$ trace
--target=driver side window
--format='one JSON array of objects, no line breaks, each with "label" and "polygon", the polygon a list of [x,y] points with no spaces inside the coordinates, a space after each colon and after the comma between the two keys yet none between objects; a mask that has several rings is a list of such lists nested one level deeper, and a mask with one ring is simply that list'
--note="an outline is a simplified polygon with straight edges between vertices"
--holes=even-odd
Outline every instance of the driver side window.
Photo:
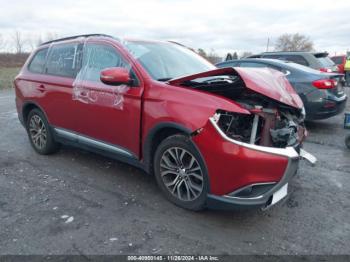
[{"label": "driver side window", "polygon": [[131,68],[130,64],[125,61],[119,52],[114,48],[112,46],[99,44],[93,44],[87,43],[84,47],[84,52],[82,60],[82,65],[81,70],[77,78],[82,78],[85,80],[91,81],[100,82],[100,72],[104,69],[112,67],[121,67],[129,69]]}]

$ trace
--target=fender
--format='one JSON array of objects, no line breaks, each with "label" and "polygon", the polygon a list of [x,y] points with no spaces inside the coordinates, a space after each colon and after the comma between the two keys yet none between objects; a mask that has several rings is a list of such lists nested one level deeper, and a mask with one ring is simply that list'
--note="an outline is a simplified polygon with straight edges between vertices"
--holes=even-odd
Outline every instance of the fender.
[{"label": "fender", "polygon": [[43,109],[37,102],[30,100],[25,100],[23,104],[21,109],[19,113],[18,111],[19,118],[21,123],[25,126],[26,122],[25,124],[24,114],[27,107],[32,105],[40,109],[43,113],[45,117],[49,124],[50,124],[49,118],[48,117],[46,113]]},{"label": "fender", "polygon": [[152,149],[152,145],[155,140],[157,133],[158,133],[162,130],[168,129],[177,130],[184,133],[188,135],[191,135],[193,131],[183,125],[180,124],[175,122],[163,122],[157,124],[149,130],[148,134],[147,135],[144,140],[142,151],[143,160],[144,168],[147,173],[151,173],[153,155]]}]

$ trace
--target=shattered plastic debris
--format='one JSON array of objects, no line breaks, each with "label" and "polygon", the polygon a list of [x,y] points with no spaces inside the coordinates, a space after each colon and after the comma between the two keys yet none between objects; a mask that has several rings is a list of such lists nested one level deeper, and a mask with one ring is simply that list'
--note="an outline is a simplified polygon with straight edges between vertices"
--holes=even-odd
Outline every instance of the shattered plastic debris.
[{"label": "shattered plastic debris", "polygon": [[61,217],[62,219],[66,219],[65,223],[67,224],[73,222],[74,218],[73,216],[63,215]]},{"label": "shattered plastic debris", "polygon": [[112,238],[108,239],[112,242],[117,241],[119,239],[117,238],[113,237],[115,238]]},{"label": "shattered plastic debris", "polygon": [[73,216],[69,217],[65,222],[66,224],[69,223],[73,222],[74,218]]}]

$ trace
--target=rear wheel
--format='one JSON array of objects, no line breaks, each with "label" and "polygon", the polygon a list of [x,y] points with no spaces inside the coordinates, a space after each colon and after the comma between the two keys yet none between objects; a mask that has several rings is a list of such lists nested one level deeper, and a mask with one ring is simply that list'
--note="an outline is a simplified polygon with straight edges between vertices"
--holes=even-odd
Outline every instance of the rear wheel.
[{"label": "rear wheel", "polygon": [[59,148],[59,144],[54,141],[51,129],[43,113],[38,109],[32,109],[28,115],[26,127],[30,142],[35,151],[43,155],[55,153]]},{"label": "rear wheel", "polygon": [[209,189],[209,184],[206,167],[200,154],[190,139],[183,135],[175,135],[165,139],[159,146],[156,151],[154,160],[155,176],[158,184],[167,198],[175,204],[181,207],[192,210],[200,210],[205,207],[207,196]]}]

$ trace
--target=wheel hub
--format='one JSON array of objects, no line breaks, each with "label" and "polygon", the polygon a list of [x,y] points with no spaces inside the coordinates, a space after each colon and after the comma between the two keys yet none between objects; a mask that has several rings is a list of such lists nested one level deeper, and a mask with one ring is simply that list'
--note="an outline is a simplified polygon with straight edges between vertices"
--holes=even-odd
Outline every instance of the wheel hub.
[{"label": "wheel hub", "polygon": [[196,199],[201,195],[204,186],[203,175],[201,168],[197,160],[190,152],[183,148],[177,147],[171,147],[164,152],[161,159],[160,167],[160,171],[163,182],[166,187],[171,194],[176,197],[180,200],[185,201],[192,201]]}]

